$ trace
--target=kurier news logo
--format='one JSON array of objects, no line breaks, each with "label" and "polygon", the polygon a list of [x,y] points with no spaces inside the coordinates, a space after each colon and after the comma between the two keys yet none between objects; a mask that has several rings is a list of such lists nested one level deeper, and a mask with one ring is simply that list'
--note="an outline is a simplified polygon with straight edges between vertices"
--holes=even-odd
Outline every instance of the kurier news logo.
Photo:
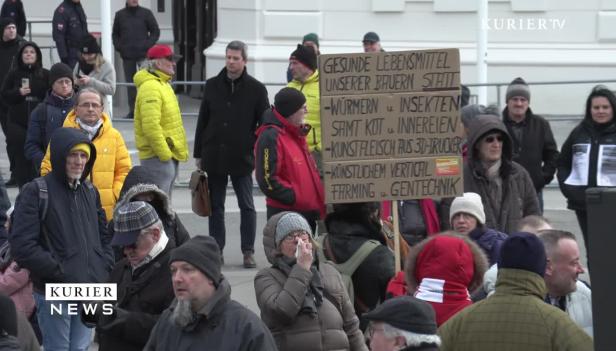
[{"label": "kurier news logo", "polygon": [[[57,284],[45,284],[45,297],[47,301],[52,301],[50,304],[50,315],[78,315],[82,313],[86,315],[113,315],[113,304],[109,302],[117,300],[117,284],[97,284],[75,283],[71,284],[59,283]],[[83,303],[85,302],[97,302],[95,303]]]}]

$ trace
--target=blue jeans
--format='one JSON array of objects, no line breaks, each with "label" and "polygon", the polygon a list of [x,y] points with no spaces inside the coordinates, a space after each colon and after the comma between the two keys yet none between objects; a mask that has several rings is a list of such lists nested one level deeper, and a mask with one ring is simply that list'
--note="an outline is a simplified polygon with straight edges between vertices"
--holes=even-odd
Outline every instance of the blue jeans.
[{"label": "blue jeans", "polygon": [[228,180],[230,177],[235,192],[240,210],[240,221],[241,249],[243,253],[254,253],[254,245],[256,233],[256,213],[254,205],[252,189],[253,189],[252,175],[238,176],[218,175],[210,173],[208,176],[208,184],[210,195],[212,213],[209,219],[209,227],[210,235],[216,240],[222,253],[226,243],[226,231],[224,215],[225,211],[225,204]]},{"label": "blue jeans", "polygon": [[79,315],[71,316],[67,315],[67,302],[53,301],[56,306],[62,305],[62,315],[55,313],[51,315],[51,301],[46,301],[44,295],[35,292],[33,295],[35,300],[37,311],[36,310],[39,325],[42,332],[44,351],[87,351],[92,339],[92,329],[88,328],[82,323]]}]

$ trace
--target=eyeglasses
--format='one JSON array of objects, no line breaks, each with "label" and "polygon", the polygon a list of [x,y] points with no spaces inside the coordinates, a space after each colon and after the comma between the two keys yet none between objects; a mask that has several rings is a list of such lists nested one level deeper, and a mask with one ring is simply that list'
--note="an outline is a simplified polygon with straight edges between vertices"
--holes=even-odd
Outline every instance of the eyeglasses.
[{"label": "eyeglasses", "polygon": [[489,143],[493,143],[494,141],[503,142],[503,137],[502,135],[498,135],[496,136],[492,135],[485,138],[484,137],[484,142]]},{"label": "eyeglasses", "polygon": [[368,338],[372,338],[375,333],[378,332],[384,332],[384,328],[377,328],[370,324],[367,330]]},{"label": "eyeglasses", "polygon": [[299,238],[306,239],[310,236],[309,235],[307,232],[303,231],[296,231],[298,232],[294,232],[287,235],[283,240],[289,242],[295,241],[295,239],[299,237]]},{"label": "eyeglasses", "polygon": [[103,106],[97,103],[82,103],[78,105],[78,106],[82,108],[87,108],[87,109],[91,108],[93,109],[97,109],[102,107]]}]

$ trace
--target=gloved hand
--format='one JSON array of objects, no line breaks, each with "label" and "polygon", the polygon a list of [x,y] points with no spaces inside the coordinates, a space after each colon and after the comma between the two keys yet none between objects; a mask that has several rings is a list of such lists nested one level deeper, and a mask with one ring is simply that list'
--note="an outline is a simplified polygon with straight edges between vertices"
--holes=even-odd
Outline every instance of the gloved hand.
[{"label": "gloved hand", "polygon": [[104,332],[110,330],[115,327],[122,324],[127,323],[130,312],[124,309],[118,307],[114,307],[114,311],[112,315],[101,315],[98,322],[98,329]]}]

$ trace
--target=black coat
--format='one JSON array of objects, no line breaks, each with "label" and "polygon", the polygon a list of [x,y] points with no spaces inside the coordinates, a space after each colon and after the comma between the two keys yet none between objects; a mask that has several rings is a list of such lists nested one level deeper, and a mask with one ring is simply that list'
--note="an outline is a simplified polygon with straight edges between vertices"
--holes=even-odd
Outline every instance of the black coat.
[{"label": "black coat", "polygon": [[52,36],[56,44],[57,50],[62,62],[67,64],[72,68],[79,58],[80,54],[80,47],[84,37],[88,34],[87,19],[81,3],[75,3],[71,0],[65,0],[55,9],[52,22]]},{"label": "black coat", "polygon": [[201,158],[201,167],[210,174],[241,176],[248,175],[254,170],[254,154],[253,149],[256,139],[255,133],[264,112],[269,106],[268,94],[264,85],[244,71],[238,79],[231,81],[227,76],[227,71],[225,67],[217,76],[207,80],[200,110],[195,136],[194,157]]},{"label": "black coat", "polygon": [[0,86],[12,68],[15,63],[15,59],[16,55],[20,48],[22,43],[25,42],[23,39],[18,36],[16,39],[9,41],[3,41],[0,35]]},{"label": "black coat", "polygon": [[[41,51],[35,43],[25,43],[17,53],[15,68],[9,72],[4,81],[0,93],[4,102],[9,107],[8,112],[9,122],[18,126],[23,130],[24,138],[28,126],[31,113],[38,104],[43,101],[49,88],[49,72],[42,67],[42,58]],[[37,55],[37,61],[31,65],[24,64],[21,58],[24,48],[31,46],[35,48]],[[20,95],[20,89],[24,78],[29,80],[31,93],[25,96]]]},{"label": "black coat", "polygon": [[[114,261],[110,243],[111,239],[106,228],[105,214],[101,206],[98,191],[86,180],[96,158],[96,150],[85,133],[73,128],[60,128],[55,132],[50,143],[52,171],[43,178],[47,183],[48,193],[48,210],[43,224],[40,219],[39,206],[39,190],[35,181],[25,185],[16,201],[9,241],[15,259],[20,266],[29,270],[36,291],[44,291],[44,283],[101,283],[107,281],[109,272],[113,266]],[[72,147],[82,142],[91,146],[91,154],[81,178],[81,183],[73,189],[68,184],[66,173],[66,158]],[[51,247],[47,243],[42,234],[42,225],[46,226]]]},{"label": "black coat", "polygon": [[512,157],[513,161],[517,162],[527,170],[532,180],[536,190],[539,191],[553,179],[556,169],[559,152],[549,122],[542,117],[538,115],[533,114],[530,108],[527,110],[525,119],[521,122],[523,130],[523,139],[518,141],[513,130],[514,123],[509,116],[508,109],[503,110],[503,120],[506,127],[512,140],[513,153]]},{"label": "black coat", "polygon": [[20,0],[5,0],[0,11],[0,18],[8,17],[12,18],[15,22],[17,27],[17,32],[21,37],[25,36],[26,28],[27,24],[26,17],[22,1]]},{"label": "black coat", "polygon": [[335,212],[328,215],[325,221],[328,235],[327,240],[333,253],[333,258],[328,255],[328,243],[324,243],[324,251],[328,259],[338,263],[344,263],[368,240],[376,240],[384,244],[373,250],[358,267],[352,276],[355,298],[355,305],[356,313],[360,316],[364,312],[374,309],[380,302],[385,300],[387,284],[395,274],[394,264],[395,260],[394,254],[386,245],[380,232],[381,228],[364,223],[351,222]]},{"label": "black coat", "polygon": [[174,298],[174,294],[169,266],[170,251],[175,247],[173,241],[169,241],[164,250],[150,262],[132,272],[132,268],[129,262],[125,259],[117,263],[110,276],[109,282],[117,284],[118,299],[116,303],[117,307],[128,312],[126,315],[122,315],[121,321],[108,320],[103,317],[99,321],[97,331],[99,335],[99,349],[103,351],[107,350],[116,351],[121,350],[125,351],[142,350],[146,343],[155,324],[164,310],[168,308]]},{"label": "black coat", "polygon": [[133,7],[126,6],[125,8],[116,12],[113,25],[112,34],[112,39],[115,50],[118,51],[123,59],[140,60],[145,58],[147,50],[151,47],[158,41],[160,34],[159,26],[154,16],[150,10],[141,6]]},{"label": "black coat", "polygon": [[[563,145],[560,156],[558,160],[558,171],[557,175],[561,191],[568,201],[568,209],[586,211],[586,206],[585,189],[598,186],[597,178],[599,162],[599,148],[603,145],[616,146],[616,123],[612,123],[602,128],[597,128],[597,125],[590,120],[586,119],[577,125],[570,134]],[[572,163],[575,153],[572,148],[576,143],[578,148],[586,147],[590,148],[588,175],[588,181],[586,185],[573,185],[565,184],[565,182],[572,172],[573,163]],[[614,170],[610,168],[609,172],[613,174]]]},{"label": "black coat", "polygon": [[269,330],[257,315],[239,303],[230,299],[231,288],[226,279],[222,279],[214,294],[202,309],[195,313],[195,320],[182,329],[170,319],[176,304],[175,300],[162,315],[153,330],[144,351],[152,351],[156,350],[163,351],[175,350],[190,351],[212,350],[237,351],[277,351],[277,346]]}]

